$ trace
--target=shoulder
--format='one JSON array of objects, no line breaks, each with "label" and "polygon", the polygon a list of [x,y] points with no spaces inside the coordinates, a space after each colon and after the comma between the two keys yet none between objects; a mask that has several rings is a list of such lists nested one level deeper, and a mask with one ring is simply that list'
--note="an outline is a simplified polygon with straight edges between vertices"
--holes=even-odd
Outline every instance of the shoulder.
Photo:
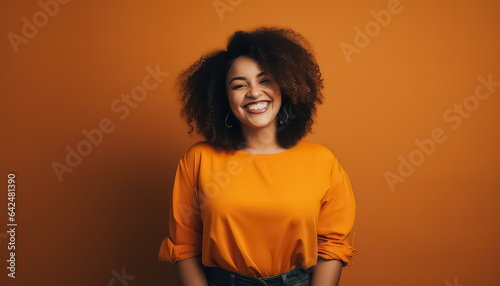
[{"label": "shoulder", "polygon": [[207,154],[213,152],[213,149],[210,144],[206,141],[199,141],[189,146],[186,150],[181,157],[178,162],[179,166],[187,170],[191,170],[196,173],[199,169],[201,165],[202,158],[209,158],[212,156],[207,156]]},{"label": "shoulder", "polygon": [[212,146],[210,145],[208,141],[198,141],[190,146],[187,150],[186,153],[192,153],[209,152],[213,152],[214,150]]},{"label": "shoulder", "polygon": [[183,157],[185,160],[192,161],[201,158],[203,154],[204,155],[211,154],[215,152],[215,150],[210,144],[208,141],[198,141],[190,146],[185,152]]},{"label": "shoulder", "polygon": [[323,145],[318,143],[314,143],[306,140],[302,140],[301,142],[302,148],[300,149],[312,155],[317,155],[322,157],[327,158],[333,159],[335,156],[333,151],[329,148]]},{"label": "shoulder", "polygon": [[324,145],[307,141],[302,141],[302,147],[301,149],[303,153],[302,155],[306,156],[315,162],[316,166],[328,166],[328,170],[339,166],[340,162],[334,152],[331,148]]}]

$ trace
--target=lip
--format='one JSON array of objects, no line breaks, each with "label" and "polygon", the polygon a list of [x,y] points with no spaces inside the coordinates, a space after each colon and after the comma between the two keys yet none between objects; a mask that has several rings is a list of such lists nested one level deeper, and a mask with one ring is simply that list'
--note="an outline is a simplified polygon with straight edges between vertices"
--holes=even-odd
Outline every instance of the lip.
[{"label": "lip", "polygon": [[246,103],[248,104],[243,105],[243,107],[244,109],[246,105],[259,103],[262,102],[266,102],[271,103],[271,101],[269,100],[259,100],[261,101],[257,101]]},{"label": "lip", "polygon": [[267,111],[269,107],[271,104],[271,102],[267,101],[265,102],[268,102],[267,106],[261,109],[257,109],[251,110],[244,107],[242,108],[246,111],[251,114],[261,114]]}]

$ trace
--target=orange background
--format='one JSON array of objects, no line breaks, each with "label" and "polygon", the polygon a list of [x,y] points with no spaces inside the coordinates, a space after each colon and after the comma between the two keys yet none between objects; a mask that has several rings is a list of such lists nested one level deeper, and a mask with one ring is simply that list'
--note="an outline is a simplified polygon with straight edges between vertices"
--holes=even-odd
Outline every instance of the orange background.
[{"label": "orange background", "polygon": [[[0,285],[179,285],[176,267],[156,258],[162,240],[167,233],[168,208],[177,161],[190,145],[202,139],[187,136],[187,125],[181,120],[173,82],[176,75],[204,53],[215,48],[223,48],[229,35],[238,29],[250,29],[260,25],[277,25],[291,27],[309,39],[315,49],[325,82],[325,104],[319,107],[318,118],[307,140],[327,146],[337,155],[351,179],[358,206],[355,227],[355,263],[343,270],[341,285],[492,285],[498,283],[497,271],[500,267],[498,218],[500,151],[499,121],[500,87],[495,87],[488,99],[482,100],[457,129],[442,114],[474,93],[481,75],[500,82],[500,5],[498,1],[402,1],[387,26],[371,32],[370,42],[347,61],[339,45],[343,42],[354,46],[355,27],[362,29],[375,18],[370,12],[385,9],[391,1],[337,1],[233,0],[234,7],[219,17],[211,1],[72,1],[59,5],[59,11],[15,52],[8,36],[11,32],[22,36],[23,17],[33,22],[33,15],[43,8],[35,1],[1,1],[0,10],[1,103],[1,186],[4,191],[0,198]],[[102,118],[109,118],[115,128],[69,173],[64,173],[60,183],[51,165],[55,161],[65,164],[66,146],[74,148],[86,138],[81,131],[97,128]],[[428,139],[435,128],[443,128],[446,137],[404,181],[396,183],[393,192],[383,175],[388,171],[397,174],[401,156],[407,160],[418,147],[414,141]],[[168,76],[122,120],[110,107],[113,102],[142,83],[148,65],[153,68],[158,64]],[[7,278],[7,175],[15,171],[17,192],[16,279]],[[130,279],[122,283],[114,277],[123,270]]]}]

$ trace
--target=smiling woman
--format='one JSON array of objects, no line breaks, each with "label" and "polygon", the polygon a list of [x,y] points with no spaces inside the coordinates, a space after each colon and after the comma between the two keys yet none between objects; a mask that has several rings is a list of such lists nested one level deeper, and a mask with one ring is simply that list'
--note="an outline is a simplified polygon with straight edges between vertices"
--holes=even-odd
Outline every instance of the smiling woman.
[{"label": "smiling woman", "polygon": [[[298,33],[290,29],[262,27],[251,32],[237,31],[229,38],[226,50],[217,49],[204,55],[178,76],[177,81],[180,97],[183,107],[181,112],[190,127],[189,134],[194,130],[192,123],[196,123],[196,131],[210,142],[214,147],[229,151],[245,148],[267,152],[273,152],[278,149],[292,147],[312,129],[313,118],[316,114],[316,105],[322,103],[323,79],[309,42]],[[269,109],[258,115],[249,111],[242,106],[253,101],[270,101]],[[275,128],[279,131],[271,143],[259,142],[270,136],[261,136],[259,141],[257,135],[267,134]],[[257,132],[255,127],[266,127],[263,131]],[[248,130],[248,136],[243,135]]]},{"label": "smiling woman", "polygon": [[[247,142],[253,142],[255,146],[261,149],[265,149],[267,144],[274,145],[273,149],[282,150],[274,138],[268,140],[276,142],[263,142],[265,137],[264,133],[271,134],[276,133],[276,118],[281,105],[282,97],[279,87],[261,68],[257,61],[250,57],[246,56],[240,56],[234,60],[232,65],[227,74],[227,79],[229,83],[227,87],[228,98],[232,112],[240,123],[240,126]],[[244,146],[247,150],[251,146]]]},{"label": "smiling woman", "polygon": [[159,259],[177,264],[183,284],[192,286],[275,285],[338,285],[342,267],[348,265],[356,250],[346,241],[354,222],[355,202],[349,178],[332,151],[324,146],[301,140],[311,129],[317,105],[322,103],[322,82],[320,70],[308,42],[291,29],[269,28],[262,27],[250,32],[237,31],[229,39],[226,50],[216,50],[203,56],[180,75],[177,80],[183,106],[181,112],[193,132],[193,121],[198,133],[206,139],[191,146],[178,162],[169,214],[169,235],[163,240],[158,255]]}]

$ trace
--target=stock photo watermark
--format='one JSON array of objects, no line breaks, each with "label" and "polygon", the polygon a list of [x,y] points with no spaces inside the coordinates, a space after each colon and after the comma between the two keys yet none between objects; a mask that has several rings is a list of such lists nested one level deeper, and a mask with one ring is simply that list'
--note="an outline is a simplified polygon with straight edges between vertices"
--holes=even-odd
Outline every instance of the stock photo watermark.
[{"label": "stock photo watermark", "polygon": [[459,284],[458,282],[458,278],[459,277],[455,276],[453,281],[453,285],[448,279],[444,279],[443,282],[446,286],[467,286],[465,285]]},{"label": "stock photo watermark", "polygon": [[36,11],[29,20],[27,17],[23,16],[21,20],[23,24],[20,35],[13,32],[8,32],[7,36],[13,49],[16,54],[19,53],[19,46],[22,44],[26,45],[32,39],[36,36],[41,28],[45,27],[48,23],[50,18],[54,18],[60,11],[61,5],[67,4],[69,0],[41,0],[37,2],[40,7],[40,10]]},{"label": "stock photo watermark", "polygon": [[[386,171],[384,174],[385,179],[392,192],[394,192],[396,183],[402,183],[414,173],[417,167],[421,166],[426,160],[430,156],[436,151],[438,145],[443,143],[447,140],[448,136],[443,128],[438,127],[433,129],[429,138],[419,139],[414,140],[416,148],[411,151],[408,156],[398,155],[399,164],[396,172]],[[451,130],[457,130],[462,124],[464,119],[469,118],[473,112],[479,108],[480,102],[488,99],[494,92],[496,87],[500,87],[500,81],[494,81],[491,72],[486,78],[482,75],[478,76],[479,82],[474,91],[474,94],[466,96],[460,103],[454,103],[452,107],[445,110],[442,116],[444,122],[450,124]]]},{"label": "stock photo watermark", "polygon": [[[51,166],[59,182],[63,182],[63,175],[71,172],[82,163],[83,159],[88,156],[93,152],[94,148],[99,146],[104,139],[105,134],[109,134],[115,131],[116,127],[111,118],[104,117],[99,120],[98,127],[88,130],[83,128],[81,132],[84,138],[79,141],[76,146],[66,145],[65,149],[66,153],[63,163],[56,161],[51,162]],[[142,85],[137,85],[132,88],[129,93],[122,93],[120,97],[113,100],[110,105],[110,109],[112,113],[117,114],[120,120],[124,120],[130,115],[130,110],[138,107],[140,102],[144,101],[148,97],[148,92],[153,90],[158,87],[170,73],[160,71],[160,66],[158,63],[155,68],[148,66],[145,68],[148,73],[142,78]]]},{"label": "stock photo watermark", "polygon": [[220,21],[223,22],[225,18],[224,19],[224,14],[227,12],[233,12],[235,8],[241,4],[245,0],[213,0],[212,4],[217,15],[218,16]]},{"label": "stock photo watermark", "polygon": [[16,214],[16,174],[10,172],[7,176],[7,198],[8,202],[7,207],[7,213],[8,217],[6,225],[8,229],[5,236],[1,235],[2,238],[8,237],[7,244],[8,256],[7,263],[8,277],[12,278],[16,278],[16,231],[17,227]]},{"label": "stock photo watermark", "polygon": [[[131,280],[135,279],[135,276],[131,276],[126,274],[125,266],[121,269],[121,273],[119,273],[114,269],[111,270],[111,274],[114,276],[109,280],[108,285],[109,286],[124,285],[124,286],[128,285]],[[116,284],[116,282],[119,282],[119,284]]]},{"label": "stock photo watermark", "polygon": [[383,9],[379,11],[371,10],[370,13],[373,18],[365,24],[363,29],[356,25],[354,29],[355,34],[353,40],[353,45],[343,41],[339,45],[339,46],[348,64],[352,62],[351,58],[353,54],[358,54],[371,43],[372,39],[379,35],[381,32],[382,28],[386,28],[391,22],[393,16],[402,13],[403,7],[398,0],[389,0],[387,3],[387,9]]}]

